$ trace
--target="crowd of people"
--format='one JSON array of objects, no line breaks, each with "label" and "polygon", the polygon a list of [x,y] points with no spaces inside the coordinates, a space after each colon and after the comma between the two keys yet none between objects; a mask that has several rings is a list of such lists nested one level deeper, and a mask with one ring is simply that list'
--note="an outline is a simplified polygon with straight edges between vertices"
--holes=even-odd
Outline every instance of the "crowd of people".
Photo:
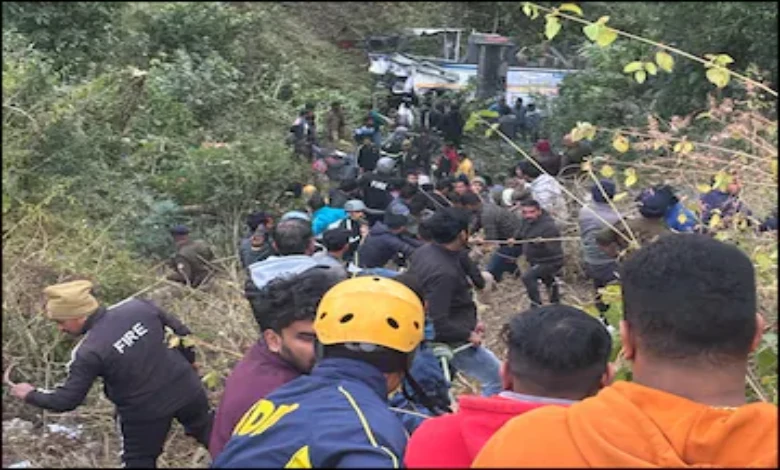
[{"label": "crowd of people", "polygon": [[[605,178],[592,186],[589,201],[577,214],[582,259],[600,319],[567,304],[560,280],[565,258],[561,224],[575,217],[561,190],[567,167],[581,163],[589,147],[564,137],[565,153],[554,153],[548,140],[538,139],[538,111],[520,101],[512,108],[500,101],[495,107],[507,135],[534,139],[533,161],[520,161],[501,181],[476,172],[473,161],[461,148],[463,122],[457,102],[426,100],[418,108],[408,99],[386,117],[371,107],[355,133],[357,173],[326,186],[300,185],[293,190],[303,207],[281,214],[251,213],[237,255],[246,274],[245,293],[259,330],[258,340],[231,371],[214,414],[198,378],[187,326],[149,302],[133,299],[106,309],[91,294],[92,283],[79,281],[47,287],[47,314],[64,331],[84,337],[73,351],[66,382],[54,390],[36,390],[31,384],[15,384],[12,394],[36,406],[61,411],[79,406],[96,377],[103,377],[107,396],[116,404],[125,466],[154,466],[174,417],[211,453],[214,467],[402,467],[496,467],[777,466],[777,406],[765,403],[746,404],[744,379],[749,357],[763,334],[765,320],[758,314],[754,265],[740,249],[711,237],[712,219],[752,215],[739,196],[739,177],[703,196],[701,217],[682,205],[673,188],[663,185],[647,188],[637,196],[638,217],[625,218],[615,210],[616,183]],[[474,294],[503,286],[511,276],[523,283],[531,306],[510,318],[498,333],[507,351],[503,359],[484,344],[488,326],[480,320]],[[190,240],[188,227],[176,226],[171,231],[177,245],[170,279],[196,288],[208,280],[214,255],[203,240]],[[314,106],[306,106],[291,130],[291,142],[298,154],[317,160]],[[620,324],[609,324],[600,288],[620,280],[625,310]],[[327,141],[346,139],[346,117],[336,102],[325,117]],[[624,359],[632,363],[633,381],[614,381],[613,338],[619,335]],[[477,381],[480,395],[451,396],[455,371]],[[494,248],[483,268],[471,255],[472,247]],[[166,348],[166,328],[184,339]],[[757,230],[777,230],[770,217]]]}]

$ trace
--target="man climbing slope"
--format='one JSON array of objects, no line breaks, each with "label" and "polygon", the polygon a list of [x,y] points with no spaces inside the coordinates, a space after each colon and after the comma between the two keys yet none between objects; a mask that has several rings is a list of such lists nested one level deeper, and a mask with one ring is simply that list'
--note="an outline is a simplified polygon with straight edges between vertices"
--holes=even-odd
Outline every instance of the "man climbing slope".
[{"label": "man climbing slope", "polygon": [[212,420],[206,393],[194,368],[195,354],[191,348],[170,349],[167,345],[165,328],[170,327],[177,336],[186,337],[191,331],[177,319],[146,301],[133,298],[109,308],[103,306],[91,295],[92,283],[84,279],[50,286],[43,291],[47,298],[46,314],[62,331],[74,336],[84,336],[71,352],[71,360],[67,363],[68,374],[63,384],[52,390],[37,389],[28,383],[15,384],[11,394],[32,405],[57,412],[71,411],[82,403],[96,378],[102,377],[107,398],[115,404],[117,425],[121,433],[122,463],[126,468],[155,468],[174,417],[183,424],[185,432],[207,447]]}]

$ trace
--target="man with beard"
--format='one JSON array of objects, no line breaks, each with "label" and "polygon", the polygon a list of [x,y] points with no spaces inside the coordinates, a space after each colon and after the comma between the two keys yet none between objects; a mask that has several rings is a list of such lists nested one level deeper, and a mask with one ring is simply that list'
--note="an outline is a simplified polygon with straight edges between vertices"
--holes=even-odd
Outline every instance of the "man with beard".
[{"label": "man with beard", "polygon": [[314,267],[298,275],[275,280],[259,292],[259,301],[267,305],[270,316],[256,317],[262,336],[243,357],[226,380],[224,393],[217,411],[209,445],[209,450],[213,460],[221,453],[239,420],[254,404],[282,385],[311,370],[315,362],[314,341],[316,337],[313,327],[313,321],[317,306],[323,296],[339,280],[325,269]]}]

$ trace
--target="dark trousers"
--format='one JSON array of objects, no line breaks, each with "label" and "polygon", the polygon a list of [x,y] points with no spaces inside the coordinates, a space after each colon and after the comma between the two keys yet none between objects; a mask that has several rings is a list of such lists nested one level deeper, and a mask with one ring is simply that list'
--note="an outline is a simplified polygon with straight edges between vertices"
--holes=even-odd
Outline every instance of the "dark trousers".
[{"label": "dark trousers", "polygon": [[537,280],[541,280],[545,285],[548,291],[551,303],[558,303],[560,299],[559,287],[555,279],[556,274],[562,269],[562,263],[543,263],[532,266],[521,278],[526,287],[528,294],[533,306],[541,306],[542,304]]},{"label": "dark trousers", "polygon": [[593,265],[585,263],[585,274],[592,280],[595,292],[596,307],[602,315],[609,309],[609,305],[603,303],[601,295],[598,290],[606,286],[611,282],[617,280],[617,274],[618,266],[617,262],[611,262],[611,263],[600,265]]},{"label": "dark trousers", "polygon": [[505,245],[499,247],[493,254],[487,266],[487,271],[492,274],[496,282],[500,282],[504,274],[509,273],[516,275],[519,273],[519,267],[517,264],[517,258],[522,255],[523,247],[520,245],[511,246]]},{"label": "dark trousers", "polygon": [[161,453],[173,419],[177,419],[185,428],[186,435],[193,437],[207,449],[213,421],[213,418],[205,391],[201,391],[198,397],[182,407],[172,415],[161,418],[146,420],[141,416],[129,416],[124,419],[117,416],[117,424],[120,430],[122,451],[121,457],[124,468],[156,468],[157,459]]}]

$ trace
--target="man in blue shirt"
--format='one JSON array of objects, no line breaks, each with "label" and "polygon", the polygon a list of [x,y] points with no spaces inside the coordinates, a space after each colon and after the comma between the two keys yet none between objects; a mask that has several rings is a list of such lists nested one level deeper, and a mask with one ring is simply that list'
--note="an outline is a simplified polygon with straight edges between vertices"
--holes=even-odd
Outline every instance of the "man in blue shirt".
[{"label": "man in blue shirt", "polygon": [[365,468],[397,468],[401,466],[408,437],[401,422],[388,408],[388,394],[401,387],[412,359],[412,353],[423,339],[424,309],[417,295],[407,287],[391,279],[367,276],[350,279],[337,284],[326,293],[318,307],[314,325],[318,342],[316,346],[318,362],[310,375],[297,378],[278,389],[252,407],[238,423],[230,440],[213,465],[218,468],[246,468],[251,467],[292,468],[346,467]]}]

